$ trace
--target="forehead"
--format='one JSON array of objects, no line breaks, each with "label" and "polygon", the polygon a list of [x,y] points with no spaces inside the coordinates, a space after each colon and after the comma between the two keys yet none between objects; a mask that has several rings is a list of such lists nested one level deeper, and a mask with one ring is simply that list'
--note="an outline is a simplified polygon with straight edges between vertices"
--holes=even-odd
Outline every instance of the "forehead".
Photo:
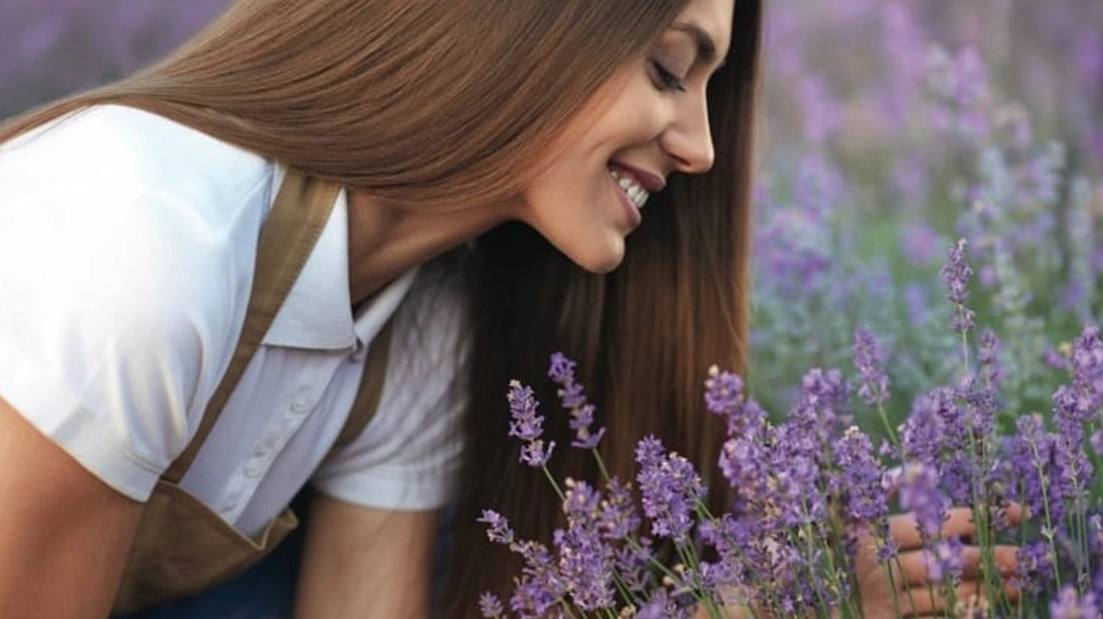
[{"label": "forehead", "polygon": [[704,30],[714,42],[718,53],[723,57],[729,49],[732,27],[735,0],[689,0],[679,13],[675,21],[683,23],[692,23]]}]

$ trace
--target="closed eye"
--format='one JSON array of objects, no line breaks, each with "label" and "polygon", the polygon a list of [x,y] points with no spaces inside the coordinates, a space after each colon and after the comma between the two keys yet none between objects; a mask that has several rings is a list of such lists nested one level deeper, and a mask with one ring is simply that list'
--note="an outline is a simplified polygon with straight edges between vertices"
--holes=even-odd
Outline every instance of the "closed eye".
[{"label": "closed eye", "polygon": [[675,90],[682,92],[686,91],[683,81],[676,75],[668,69],[660,62],[656,60],[651,60],[650,63],[655,72],[657,79],[662,90],[670,91]]}]

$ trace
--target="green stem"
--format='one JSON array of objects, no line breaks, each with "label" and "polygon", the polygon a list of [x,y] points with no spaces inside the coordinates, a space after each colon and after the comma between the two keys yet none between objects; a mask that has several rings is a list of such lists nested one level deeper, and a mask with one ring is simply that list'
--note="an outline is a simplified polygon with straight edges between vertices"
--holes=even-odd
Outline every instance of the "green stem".
[{"label": "green stem", "polygon": [[591,449],[593,455],[603,479],[607,483],[611,481],[611,478],[608,472],[604,462],[599,453],[596,447]]},{"label": "green stem", "polygon": [[[1045,474],[1044,467],[1036,466],[1040,479],[1045,522],[1045,529],[1042,533],[1049,543],[1053,559],[1055,583],[1058,591],[1062,588],[1062,582],[1059,563],[1056,559],[1057,553],[1056,545],[1054,539],[1054,531],[1051,513],[1049,508],[1047,487],[1049,482]],[[1030,445],[1035,464],[1039,461],[1039,455],[1036,447],[1031,441]]]},{"label": "green stem", "polygon": [[565,495],[546,465],[542,465],[541,469],[561,502],[565,500]]}]

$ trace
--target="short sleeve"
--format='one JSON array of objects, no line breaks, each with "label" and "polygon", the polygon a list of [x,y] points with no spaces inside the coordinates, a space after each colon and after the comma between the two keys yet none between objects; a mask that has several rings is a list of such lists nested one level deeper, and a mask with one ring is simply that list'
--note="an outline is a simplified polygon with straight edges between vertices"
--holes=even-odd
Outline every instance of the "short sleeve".
[{"label": "short sleeve", "polygon": [[233,285],[227,274],[235,270],[216,237],[183,204],[135,184],[105,182],[75,187],[71,185],[14,195],[0,191],[0,394],[31,423],[105,483],[135,500],[146,500],[160,473],[183,448],[196,421],[193,404],[198,393],[210,390],[223,362],[236,315]]},{"label": "short sleeve", "polygon": [[354,504],[381,509],[418,511],[440,508],[453,498],[463,449],[461,418],[467,402],[464,371],[469,346],[464,335],[465,314],[460,294],[458,269],[423,268],[403,303],[397,308],[384,388],[375,415],[360,436],[329,459],[314,475],[312,485],[327,495]]}]

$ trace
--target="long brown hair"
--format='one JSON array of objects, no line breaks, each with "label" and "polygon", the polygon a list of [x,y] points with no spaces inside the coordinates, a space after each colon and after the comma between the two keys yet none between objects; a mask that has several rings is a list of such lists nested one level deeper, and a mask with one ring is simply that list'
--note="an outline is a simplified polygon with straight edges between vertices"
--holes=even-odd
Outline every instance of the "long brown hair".
[{"label": "long brown hair", "polygon": [[[594,424],[608,429],[600,450],[611,473],[626,481],[633,478],[635,441],[650,433],[660,438],[666,447],[691,458],[705,475],[714,470],[724,429],[719,419],[706,413],[703,398],[704,380],[712,363],[743,373],[747,348],[750,194],[762,9],[759,0],[736,0],[731,49],[724,67],[710,81],[708,99],[717,160],[709,174],[673,178],[667,190],[651,199],[641,227],[628,238],[625,261],[611,275],[584,274],[534,232],[520,225],[503,226],[480,239],[474,291],[475,339],[464,490],[457,512],[444,617],[479,617],[474,599],[485,590],[507,599],[514,577],[520,575],[519,557],[486,540],[485,528],[474,523],[483,509],[495,509],[508,517],[520,537],[549,543],[561,515],[557,497],[541,473],[518,463],[520,442],[507,436],[509,413],[505,398],[508,380],[515,378],[534,387],[543,406],[545,437],[558,444],[549,466],[556,478],[600,480],[590,453],[568,447],[573,437],[547,378],[549,354],[561,350],[578,361],[577,377],[599,408]],[[710,487],[713,507],[724,508],[722,482]],[[605,36],[619,37],[614,23]]]},{"label": "long brown hair", "polygon": [[[216,22],[163,61],[127,79],[44,107],[0,126],[0,142],[63,115],[100,103],[117,103],[150,111],[318,176],[409,207],[446,208],[460,195],[467,203],[511,197],[531,179],[551,143],[617,69],[640,55],[685,4],[685,0],[637,0],[627,9],[622,0],[311,0],[237,0]],[[713,170],[697,177],[673,177],[667,190],[651,198],[642,226],[629,238],[626,261],[608,276],[585,275],[532,231],[518,224],[505,225],[481,237],[474,252],[470,297],[474,319],[466,459],[446,592],[447,617],[478,616],[474,601],[483,589],[504,593],[517,572],[514,557],[488,542],[475,519],[482,508],[495,508],[510,517],[522,535],[547,540],[559,508],[545,482],[517,462],[517,445],[506,437],[508,414],[504,396],[509,378],[519,378],[540,389],[550,353],[560,349],[580,361],[578,376],[600,409],[598,422],[609,430],[601,450],[615,475],[631,478],[633,443],[645,433],[655,433],[670,448],[691,456],[703,470],[712,470],[723,428],[703,411],[702,382],[711,363],[742,371],[745,363],[752,143],[762,0],[736,0],[732,46],[726,65],[711,79],[708,96],[716,154]],[[551,464],[557,475],[593,476],[588,454],[570,451],[566,422],[551,418],[546,429],[561,446]],[[551,390],[541,388],[546,412],[555,410]]]}]

